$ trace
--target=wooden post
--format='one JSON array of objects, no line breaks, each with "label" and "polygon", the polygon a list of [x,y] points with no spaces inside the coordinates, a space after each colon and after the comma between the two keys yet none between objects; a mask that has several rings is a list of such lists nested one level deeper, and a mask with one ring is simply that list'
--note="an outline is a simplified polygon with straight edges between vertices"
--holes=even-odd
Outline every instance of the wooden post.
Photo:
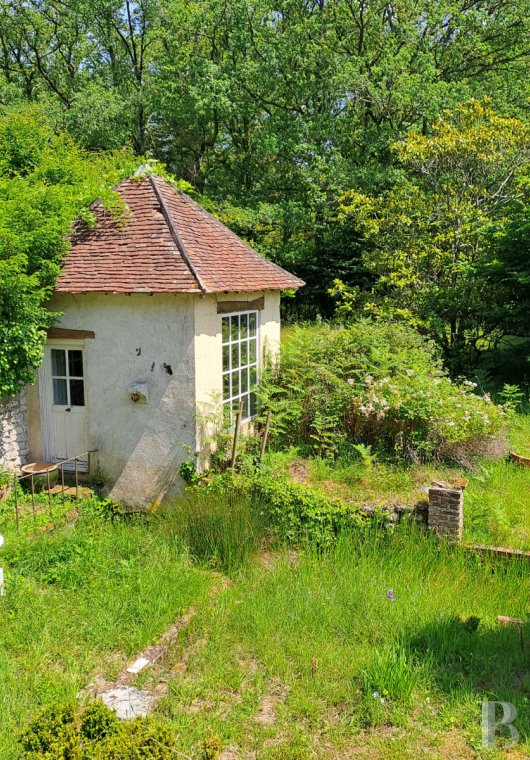
[{"label": "wooden post", "polygon": [[61,473],[62,493],[62,500],[63,508],[64,510],[65,502],[65,492],[64,471],[64,464],[60,464],[61,469]]},{"label": "wooden post", "polygon": [[237,412],[236,413],[234,434],[231,457],[230,466],[232,469],[235,467],[235,463],[237,454],[237,447],[239,435],[240,422],[242,413],[242,404],[240,404]]},{"label": "wooden post", "polygon": [[19,518],[18,505],[17,480],[16,473],[14,476],[14,484],[15,506],[16,526],[17,534],[19,531]]},{"label": "wooden post", "polygon": [[35,524],[35,496],[34,479],[34,475],[32,472],[31,477],[31,484],[32,500],[32,504],[33,520]]},{"label": "wooden post", "polygon": [[261,462],[264,456],[267,444],[269,433],[271,417],[271,410],[268,410],[267,413],[264,432],[262,441],[261,445],[259,461]]},{"label": "wooden post", "polygon": [[50,472],[49,467],[46,471],[47,477],[48,502],[49,508],[50,516],[53,520],[52,500],[51,495]]}]

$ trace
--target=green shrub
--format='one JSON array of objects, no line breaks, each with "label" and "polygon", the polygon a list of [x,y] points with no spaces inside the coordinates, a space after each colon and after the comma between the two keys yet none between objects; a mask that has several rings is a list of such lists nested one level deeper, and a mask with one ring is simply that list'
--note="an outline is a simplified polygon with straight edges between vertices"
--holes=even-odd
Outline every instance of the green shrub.
[{"label": "green shrub", "polygon": [[48,707],[37,719],[33,721],[21,737],[22,757],[31,760],[60,760],[65,757],[74,760],[82,757],[79,737],[76,731],[75,717],[75,708],[71,703],[65,704],[55,704]]},{"label": "green shrub", "polygon": [[72,704],[54,705],[46,709],[23,733],[20,740],[22,751],[21,757],[27,760],[168,760],[173,757],[174,737],[168,728],[151,718],[137,718],[130,721],[120,722],[114,713],[101,702],[94,702],[79,713]]},{"label": "green shrub", "polygon": [[[201,546],[218,547],[229,538],[231,546],[236,537],[237,525],[244,513],[246,524],[259,526],[259,531],[253,532],[253,542],[246,544],[246,551],[254,551],[267,531],[282,543],[307,543],[322,547],[331,546],[342,529],[364,529],[370,522],[359,508],[328,496],[318,489],[291,482],[287,477],[279,477],[264,469],[243,474],[230,471],[209,477],[190,491],[191,498],[185,512],[180,508],[182,523],[180,533],[193,552],[199,542]],[[236,543],[239,553],[243,549]],[[223,528],[218,517],[222,516]],[[234,508],[238,516],[234,520]]]},{"label": "green shrub", "polygon": [[82,738],[86,740],[95,740],[99,741],[110,736],[115,736],[119,731],[119,720],[114,712],[108,709],[102,702],[96,701],[89,705],[85,710],[81,718],[80,725],[80,733]]},{"label": "green shrub", "polygon": [[465,464],[482,453],[490,453],[502,436],[506,413],[486,396],[481,397],[473,393],[474,383],[455,384],[445,374],[436,347],[412,329],[401,324],[360,322],[342,327],[325,325],[295,327],[283,348],[281,363],[265,375],[261,394],[263,406],[272,409],[273,437],[281,445],[303,445],[319,455],[333,455],[346,446],[359,443],[372,446],[380,453],[402,456],[414,460],[423,460],[431,457],[455,459]]},{"label": "green shrub", "polygon": [[333,544],[339,532],[344,529],[358,529],[366,527],[367,519],[359,509],[338,500],[329,497],[317,489],[291,482],[287,478],[273,477],[267,474],[258,475],[252,479],[251,486],[252,491],[261,511],[280,539],[289,543],[307,542],[322,547],[329,546]]}]

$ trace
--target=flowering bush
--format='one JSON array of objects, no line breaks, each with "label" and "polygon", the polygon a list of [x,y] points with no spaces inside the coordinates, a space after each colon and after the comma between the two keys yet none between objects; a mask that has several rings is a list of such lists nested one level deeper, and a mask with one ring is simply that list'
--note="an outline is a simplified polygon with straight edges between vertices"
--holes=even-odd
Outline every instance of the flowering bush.
[{"label": "flowering bush", "polygon": [[475,385],[468,381],[457,385],[445,374],[436,347],[409,327],[397,324],[361,322],[342,327],[325,325],[296,327],[284,347],[280,367],[269,371],[263,381],[262,402],[273,411],[274,435],[285,444],[305,444],[318,454],[334,454],[343,444],[359,443],[370,444],[381,452],[397,454],[416,460],[432,457],[457,459],[465,463],[501,441],[506,414],[506,410],[494,404],[488,396],[477,396]]}]

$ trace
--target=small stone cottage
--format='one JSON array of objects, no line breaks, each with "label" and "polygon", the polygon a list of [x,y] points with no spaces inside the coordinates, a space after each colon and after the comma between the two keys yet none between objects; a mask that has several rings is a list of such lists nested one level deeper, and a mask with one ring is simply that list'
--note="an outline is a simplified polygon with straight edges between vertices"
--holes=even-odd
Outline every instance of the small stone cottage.
[{"label": "small stone cottage", "polygon": [[[43,362],[34,385],[26,389],[27,427],[26,460],[57,462],[97,449],[90,461],[97,463],[109,486],[111,497],[131,507],[145,506],[180,488],[179,464],[205,450],[208,438],[223,416],[233,421],[235,406],[242,405],[242,422],[251,420],[256,410],[254,390],[266,352],[277,353],[280,335],[280,291],[299,288],[304,282],[262,257],[194,201],[161,178],[153,175],[127,179],[117,188],[127,206],[124,218],[116,219],[97,203],[93,208],[97,221],[95,228],[82,223],[76,230],[49,308],[62,314],[48,333]],[[88,456],[78,466],[88,467]]]}]

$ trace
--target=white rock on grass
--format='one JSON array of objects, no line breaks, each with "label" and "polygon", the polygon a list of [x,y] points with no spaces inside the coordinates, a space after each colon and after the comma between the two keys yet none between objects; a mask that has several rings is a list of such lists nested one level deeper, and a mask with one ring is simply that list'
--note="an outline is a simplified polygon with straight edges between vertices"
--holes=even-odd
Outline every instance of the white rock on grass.
[{"label": "white rock on grass", "polygon": [[110,709],[114,710],[120,719],[130,719],[139,716],[145,716],[150,712],[154,705],[156,697],[148,692],[132,687],[117,687],[101,694],[100,698]]}]

